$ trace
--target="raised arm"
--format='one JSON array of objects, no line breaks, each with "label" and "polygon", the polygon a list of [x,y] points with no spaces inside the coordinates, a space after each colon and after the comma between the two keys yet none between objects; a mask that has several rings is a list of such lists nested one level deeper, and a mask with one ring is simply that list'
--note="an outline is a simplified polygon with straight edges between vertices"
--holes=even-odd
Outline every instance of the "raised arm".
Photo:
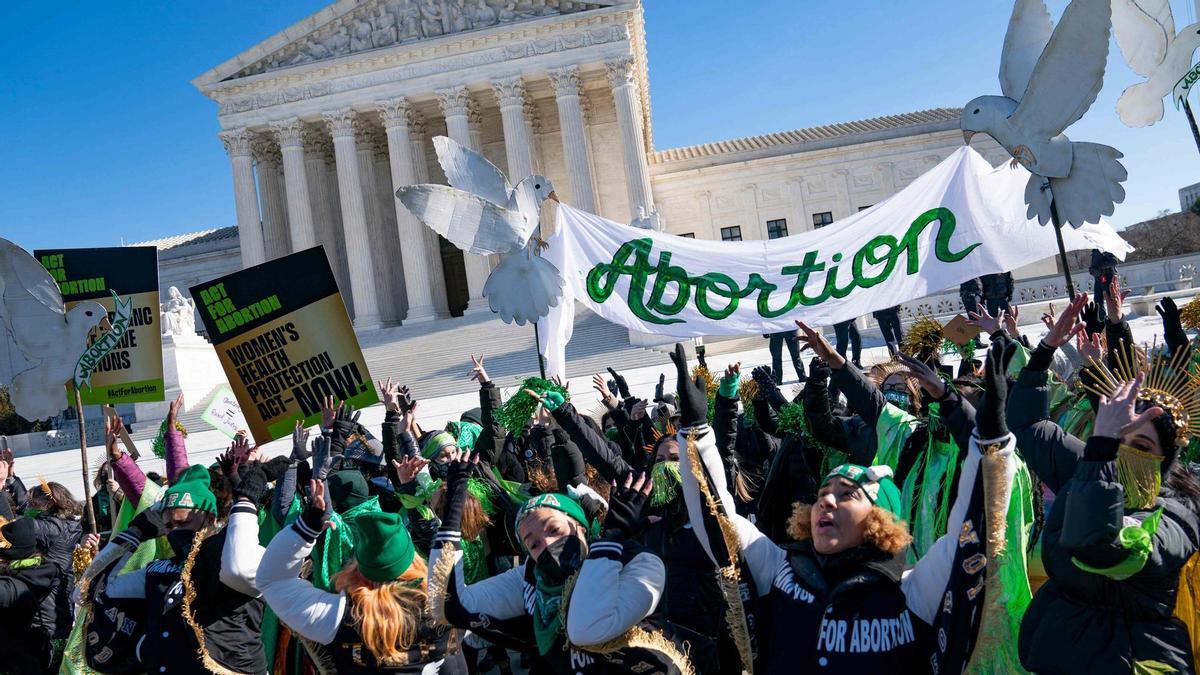
[{"label": "raised arm", "polygon": [[236,501],[231,510],[228,521],[225,541],[222,549],[219,579],[225,585],[245,595],[257,597],[260,591],[256,586],[256,575],[264,550],[259,544],[258,504],[267,492],[267,476],[261,465],[255,462],[241,468],[235,479],[233,489]]},{"label": "raised arm", "polygon": [[118,444],[118,438],[122,422],[116,415],[105,417],[105,440],[106,450],[114,479],[121,488],[125,496],[133,504],[138,504],[145,486],[146,477],[132,457],[123,452]]},{"label": "raised arm", "polygon": [[619,446],[606,438],[582,420],[572,404],[559,400],[559,395],[551,391],[544,400],[543,404],[551,413],[555,421],[567,434],[570,439],[581,451],[585,459],[599,471],[601,476],[610,481],[621,478],[633,468],[623,459]]},{"label": "raised arm", "polygon": [[185,441],[182,433],[176,428],[177,414],[183,410],[183,395],[182,393],[170,404],[166,422],[165,445],[165,453],[166,475],[169,483],[173,483],[182,472],[190,466],[188,459]]}]

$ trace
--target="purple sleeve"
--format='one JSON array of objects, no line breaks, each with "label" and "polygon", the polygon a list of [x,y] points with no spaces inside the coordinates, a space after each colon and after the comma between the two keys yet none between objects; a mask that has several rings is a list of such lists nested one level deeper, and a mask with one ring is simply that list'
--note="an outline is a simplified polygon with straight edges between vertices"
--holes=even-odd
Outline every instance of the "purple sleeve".
[{"label": "purple sleeve", "polygon": [[146,478],[139,466],[128,454],[122,453],[119,459],[110,463],[114,478],[122,490],[126,498],[133,504],[139,503],[145,486]]},{"label": "purple sleeve", "polygon": [[165,436],[165,458],[168,483],[173,484],[177,477],[181,473],[189,466],[185,442],[182,433],[177,429],[173,428],[168,430]]}]

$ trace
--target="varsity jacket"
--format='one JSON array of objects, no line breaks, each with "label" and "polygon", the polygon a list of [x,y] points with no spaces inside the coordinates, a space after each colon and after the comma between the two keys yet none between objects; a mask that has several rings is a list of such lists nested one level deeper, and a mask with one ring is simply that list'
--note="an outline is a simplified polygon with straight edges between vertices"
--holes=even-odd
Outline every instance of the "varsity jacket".
[{"label": "varsity jacket", "polygon": [[[257,506],[246,502],[233,505],[226,528],[202,541],[189,581],[195,596],[192,602],[192,619],[201,627],[206,652],[220,666],[239,673],[264,673],[268,669],[261,636],[263,602],[255,584],[256,574],[263,551],[258,542]],[[145,633],[138,646],[138,657],[148,673],[208,673],[199,653],[200,646],[196,635],[182,609],[185,590],[181,573],[188,552],[177,553],[171,560],[155,560],[145,568],[121,574],[124,563],[141,542],[134,532],[128,530],[118,535],[96,556],[91,569],[107,569],[114,558],[122,559],[121,564],[113,566],[107,580],[106,593],[113,599],[144,599],[146,603]]]},{"label": "varsity jacket", "polygon": [[[700,459],[715,497],[720,499],[738,534],[743,556],[758,594],[765,598],[767,610],[756,624],[759,658],[766,672],[857,672],[928,673],[935,646],[930,628],[938,618],[944,595],[957,590],[951,580],[956,551],[961,545],[960,534],[974,528],[967,516],[981,460],[978,441],[972,438],[970,455],[962,467],[957,498],[950,514],[949,534],[938,539],[926,555],[903,574],[903,551],[893,557],[871,549],[841,554],[835,562],[802,543],[783,548],[775,544],[747,520],[735,514],[710,429],[706,426],[680,432],[681,447],[686,447],[689,431],[695,434]],[[711,521],[687,452],[681,452],[681,474],[689,517],[706,552],[716,562],[712,546],[723,535],[709,530]],[[1010,434],[999,453],[1011,466],[1014,442]],[[983,582],[980,577],[962,583]]]},{"label": "varsity jacket", "polygon": [[565,624],[550,649],[539,655],[533,635],[533,615],[537,610],[533,561],[471,585],[464,583],[458,532],[441,531],[429,559],[429,569],[438,570],[444,556],[453,556],[454,562],[447,579],[434,579],[444,592],[433,597],[435,618],[468,630],[493,643],[528,652],[532,655],[531,675],[574,673],[585,675],[677,673],[660,652],[637,648],[627,648],[605,653],[588,650],[622,637],[634,627],[654,627],[647,620],[657,607],[665,580],[663,562],[655,555],[616,542],[601,540],[592,542],[570,598]]},{"label": "varsity jacket", "polygon": [[[1050,389],[1043,359],[1031,359],[1009,395],[1008,424],[1018,438],[1018,447],[1029,467],[1057,495],[1046,518],[1041,553],[1048,580],[1036,593],[1022,621],[1018,646],[1022,665],[1031,671],[1048,673],[1097,672],[1131,672],[1161,664],[1173,669],[1160,672],[1194,672],[1194,663],[1186,627],[1173,615],[1181,568],[1200,546],[1200,518],[1187,502],[1180,500],[1165,486],[1152,509],[1125,510],[1115,467],[1117,439],[1091,437],[1086,443],[1064,431],[1048,419]],[[1138,561],[1135,551],[1118,544],[1128,527],[1150,532],[1144,560]],[[1066,651],[1061,645],[1077,645]]]},{"label": "varsity jacket", "polygon": [[398,660],[382,663],[376,660],[365,646],[353,617],[351,600],[343,593],[331,593],[315,587],[310,581],[299,578],[302,563],[309,557],[319,533],[312,530],[299,518],[291,526],[279,532],[268,545],[258,571],[257,581],[267,603],[283,623],[300,636],[321,647],[311,651],[324,672],[337,673],[465,673],[465,666],[452,630],[443,625],[437,625],[426,614],[418,626],[416,638],[408,651]]}]

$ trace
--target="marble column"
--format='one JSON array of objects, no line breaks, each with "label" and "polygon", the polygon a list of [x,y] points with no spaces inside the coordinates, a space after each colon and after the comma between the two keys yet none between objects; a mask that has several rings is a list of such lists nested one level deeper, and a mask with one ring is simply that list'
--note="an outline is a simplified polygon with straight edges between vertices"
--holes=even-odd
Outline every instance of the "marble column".
[{"label": "marble column", "polygon": [[768,239],[765,224],[761,221],[760,211],[758,203],[758,187],[756,183],[749,183],[742,186],[741,188],[749,197],[752,214],[753,231],[750,232],[743,230],[742,234],[744,239],[758,239],[763,240]]},{"label": "marble column", "polygon": [[804,196],[806,180],[803,176],[792,176],[785,182],[793,188],[793,196],[792,200],[793,208],[792,220],[788,224],[789,235],[813,229],[812,215],[807,211],[805,196]]},{"label": "marble column", "polygon": [[349,312],[353,318],[352,294],[342,248],[340,229],[336,214],[338,208],[333,199],[336,194],[336,177],[331,178],[330,167],[333,163],[331,140],[324,128],[306,125],[302,132],[304,148],[305,170],[309,188],[310,206],[313,217],[315,244],[322,245]]},{"label": "marble column", "polygon": [[400,324],[408,309],[407,291],[403,266],[402,243],[399,233],[397,217],[394,205],[397,201],[393,191],[387,140],[385,131],[380,127],[376,127],[373,136],[372,150],[376,183],[376,193],[381,220],[380,236],[386,247],[388,280],[394,300],[394,322]]},{"label": "marble column", "polygon": [[622,57],[605,62],[612,88],[623,156],[629,204],[630,220],[637,212],[640,205],[648,215],[654,208],[647,158],[640,99],[636,77],[636,66],[632,57]]},{"label": "marble column", "polygon": [[839,194],[840,201],[843,203],[844,207],[843,211],[840,215],[836,213],[834,215],[836,221],[854,214],[856,211],[852,198],[852,194],[850,174],[850,170],[840,168],[832,171],[835,177],[836,189]]},{"label": "marble column", "polygon": [[[427,276],[430,286],[430,293],[436,317],[441,318],[449,317],[448,293],[445,281],[441,249],[440,236],[431,229],[414,220],[419,224],[424,240],[424,251],[429,271]],[[428,161],[425,117],[415,109],[410,109],[408,116],[411,163],[414,184],[429,183]]]},{"label": "marble column", "polygon": [[[478,152],[483,150],[473,143],[469,118],[471,102],[470,94],[465,86],[437,91],[439,103],[446,121],[447,133],[451,139]],[[486,256],[473,255],[464,252],[464,258],[469,296],[467,312],[481,312],[487,309],[487,304],[482,294],[483,287],[490,272],[490,265]]]},{"label": "marble column", "polygon": [[393,248],[388,240],[389,233],[394,237],[394,230],[387,227],[382,211],[378,188],[374,146],[375,140],[375,131],[365,113],[358,116],[354,122],[356,153],[362,191],[365,217],[370,241],[370,252],[375,272],[375,288],[383,326],[395,325],[399,320],[390,256]]},{"label": "marble column", "polygon": [[288,254],[290,244],[285,217],[285,202],[279,175],[282,158],[278,147],[271,141],[264,137],[258,137],[252,144],[252,153],[256,163],[263,231],[264,253],[267,261]]},{"label": "marble column", "polygon": [[[433,267],[425,231],[433,232],[414,217],[395,197],[395,189],[417,183],[414,167],[409,117],[412,112],[408,100],[402,97],[376,103],[387,137],[387,147],[391,178],[390,200],[394,207],[396,225],[401,247],[401,256],[408,307],[404,322],[413,323],[431,320],[438,316],[433,295]],[[437,277],[441,277],[440,255],[437,255]],[[423,152],[419,159],[424,160]]]},{"label": "marble column", "polygon": [[523,80],[518,76],[493,81],[492,85],[493,91],[498,102],[502,120],[507,167],[507,174],[510,181],[514,184],[533,174],[533,163],[528,132],[524,110],[525,102],[525,89]]},{"label": "marble column", "polygon": [[262,225],[259,214],[258,199],[251,145],[254,138],[253,134],[243,127],[220,132],[219,136],[231,161],[234,186],[235,205],[239,236],[239,244],[243,268],[261,264],[265,259]]},{"label": "marble column", "polygon": [[569,184],[567,192],[568,203],[584,211],[597,214],[597,209],[583,112],[580,95],[580,82],[577,66],[572,66],[550,71],[550,75],[555,91],[561,135]]},{"label": "marble column", "polygon": [[383,325],[375,288],[376,273],[372,259],[362,180],[358,162],[354,129],[355,112],[349,107],[322,115],[333,137],[339,193],[349,269],[355,309],[355,328],[360,329],[374,329]]},{"label": "marble column", "polygon": [[283,120],[272,122],[271,127],[278,140],[282,156],[290,237],[293,251],[301,251],[316,245],[316,240],[313,212],[309,190],[303,136],[305,126],[296,116]]}]

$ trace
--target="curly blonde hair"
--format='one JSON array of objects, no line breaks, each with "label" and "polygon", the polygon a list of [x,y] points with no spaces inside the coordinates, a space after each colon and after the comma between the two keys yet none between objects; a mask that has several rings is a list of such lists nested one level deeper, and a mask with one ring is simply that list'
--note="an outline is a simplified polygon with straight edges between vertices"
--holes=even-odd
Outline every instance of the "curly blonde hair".
[{"label": "curly blonde hair", "polygon": [[[912,538],[905,523],[899,520],[892,514],[877,506],[873,506],[865,519],[863,536],[864,542],[894,556],[911,543]],[[787,534],[797,541],[811,538],[811,504],[795,502],[787,526]]]},{"label": "curly blonde hair", "polygon": [[418,628],[424,617],[427,595],[425,583],[427,568],[423,559],[417,555],[409,568],[395,581],[384,583],[374,582],[363,576],[355,561],[350,562],[332,578],[335,590],[346,593],[351,602],[351,617],[365,645],[379,663],[395,661],[410,649],[417,636]]}]

